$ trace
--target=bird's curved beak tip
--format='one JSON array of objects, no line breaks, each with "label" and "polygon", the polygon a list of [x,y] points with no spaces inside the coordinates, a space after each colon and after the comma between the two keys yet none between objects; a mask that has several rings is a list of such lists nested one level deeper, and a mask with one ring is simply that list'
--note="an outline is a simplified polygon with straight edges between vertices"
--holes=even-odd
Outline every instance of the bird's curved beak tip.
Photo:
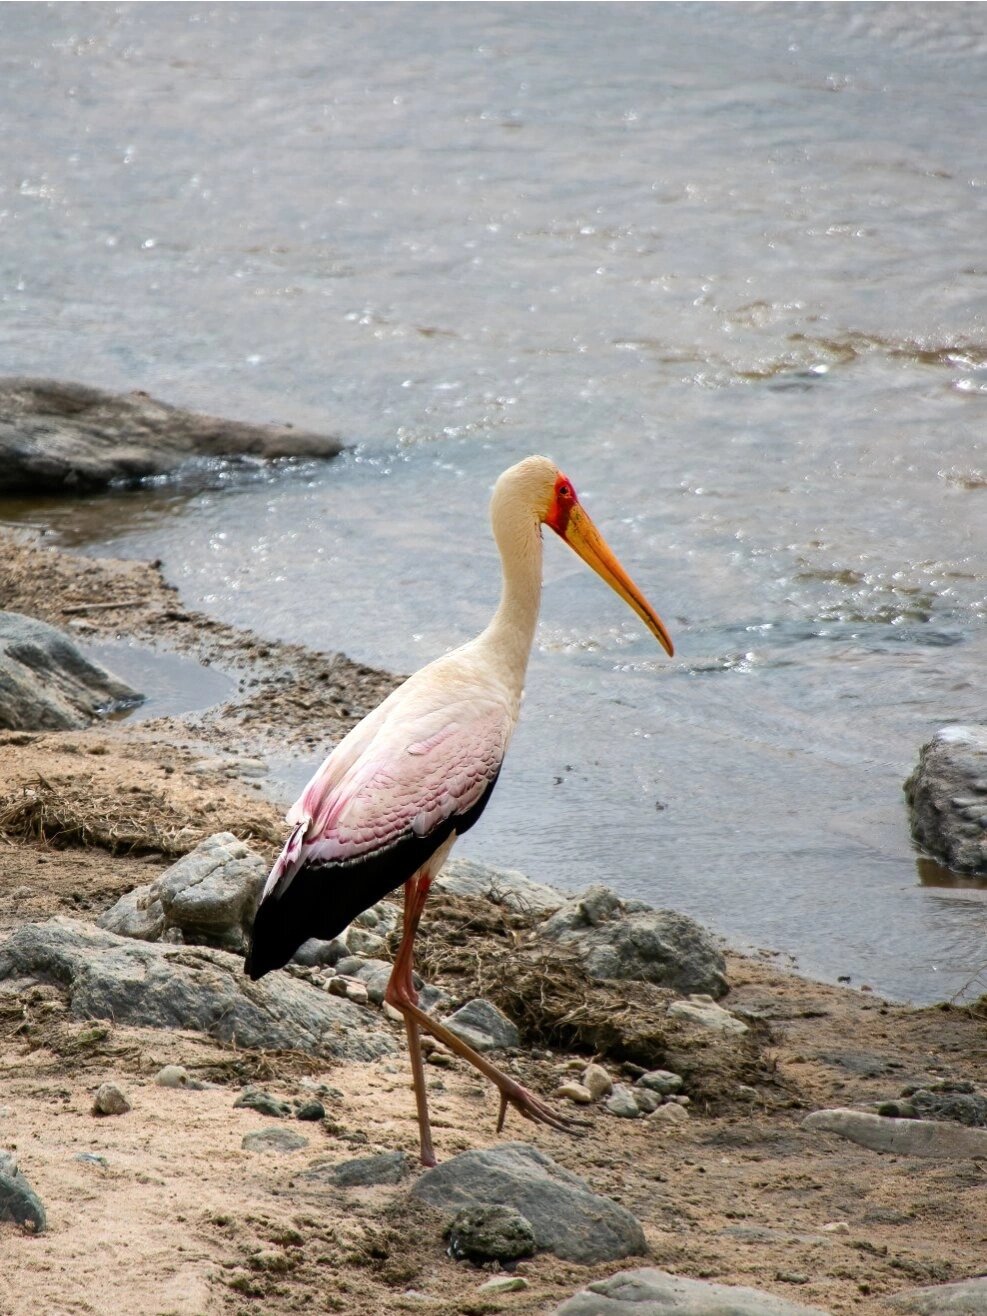
[{"label": "bird's curved beak tip", "polygon": [[642,620],[670,657],[674,657],[674,644],[663,622],[622,566],[582,505],[577,502],[571,509],[567,522],[559,534],[569,545],[632,609]]}]

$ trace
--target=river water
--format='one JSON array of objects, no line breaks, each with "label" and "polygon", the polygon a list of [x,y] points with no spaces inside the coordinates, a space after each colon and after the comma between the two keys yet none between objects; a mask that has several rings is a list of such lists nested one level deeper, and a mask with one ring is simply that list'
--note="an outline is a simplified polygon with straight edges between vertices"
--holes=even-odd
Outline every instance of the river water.
[{"label": "river water", "polygon": [[[0,359],[4,371],[76,378],[224,413],[336,429],[355,447],[337,462],[238,478],[227,473],[100,499],[7,508],[97,552],[160,557],[188,603],[264,632],[406,671],[481,629],[496,601],[498,564],[485,519],[490,486],[500,470],[532,450],[554,456],[673,633],[679,652],[669,662],[628,612],[560,543],[546,546],[546,594],[521,725],[490,809],[459,850],[574,889],[593,881],[691,913],[738,943],[788,951],[803,971],[922,1001],[987,987],[987,890],[916,860],[900,789],[922,742],[943,723],[984,719],[987,591],[987,245],[987,18],[981,5],[88,5],[4,5],[0,17]],[[273,764],[285,797],[306,777],[310,763]]]}]

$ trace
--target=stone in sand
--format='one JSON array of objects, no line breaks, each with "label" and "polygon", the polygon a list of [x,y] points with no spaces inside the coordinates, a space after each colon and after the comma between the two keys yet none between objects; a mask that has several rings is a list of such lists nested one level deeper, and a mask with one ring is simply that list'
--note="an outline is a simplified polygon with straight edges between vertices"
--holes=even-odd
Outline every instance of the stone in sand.
[{"label": "stone in sand", "polygon": [[96,1092],[92,1107],[92,1114],[99,1116],[112,1116],[125,1114],[131,1110],[131,1103],[118,1085],[112,1082],[104,1082]]},{"label": "stone in sand", "polygon": [[556,1309],[555,1316],[829,1316],[823,1309],[792,1302],[760,1290],[685,1279],[654,1268],[642,1268],[628,1271],[592,1283]]},{"label": "stone in sand", "polygon": [[222,458],[227,461],[292,457],[327,458],[337,455],[343,447],[337,437],[279,425],[243,423],[192,412],[160,402],[140,391],[118,394],[76,383],[41,378],[9,377],[0,379],[0,496],[15,493],[70,493],[169,474],[194,457]]},{"label": "stone in sand", "polygon": [[77,729],[88,725],[103,713],[140,703],[144,697],[97,663],[86,658],[76,644],[58,629],[43,622],[16,613],[0,611],[0,729],[29,731]]},{"label": "stone in sand", "polygon": [[333,1163],[321,1162],[297,1177],[313,1187],[326,1184],[336,1187],[349,1188],[396,1184],[409,1175],[411,1167],[405,1151],[396,1150],[390,1152]]},{"label": "stone in sand", "polygon": [[930,1120],[889,1118],[849,1108],[836,1108],[813,1112],[802,1121],[802,1126],[813,1131],[833,1133],[876,1151],[896,1154],[952,1159],[987,1158],[987,1130],[967,1127],[956,1123]]},{"label": "stone in sand", "polygon": [[529,1221],[514,1207],[502,1205],[482,1205],[466,1208],[457,1213],[445,1232],[453,1259],[482,1263],[490,1261],[506,1262],[532,1256],[537,1249],[534,1231]]},{"label": "stone in sand", "polygon": [[244,1135],[241,1146],[246,1150],[265,1153],[287,1154],[308,1146],[308,1139],[292,1130],[276,1126],[271,1126],[265,1129]]},{"label": "stone in sand", "polygon": [[538,1250],[549,1250],[562,1259],[591,1264],[646,1253],[646,1243],[640,1224],[628,1210],[610,1199],[593,1193],[586,1183],[534,1148],[522,1143],[504,1143],[492,1149],[468,1151],[425,1172],[411,1189],[411,1196],[447,1213],[479,1205],[506,1205],[516,1208],[531,1224]]},{"label": "stone in sand", "polygon": [[885,1302],[896,1312],[903,1313],[907,1316],[987,1316],[987,1278],[979,1277],[945,1285],[924,1287],[910,1290],[885,1298]]},{"label": "stone in sand", "polygon": [[27,1230],[40,1233],[46,1229],[46,1215],[41,1201],[19,1169],[16,1157],[9,1152],[0,1149],[0,1222],[13,1222]]}]

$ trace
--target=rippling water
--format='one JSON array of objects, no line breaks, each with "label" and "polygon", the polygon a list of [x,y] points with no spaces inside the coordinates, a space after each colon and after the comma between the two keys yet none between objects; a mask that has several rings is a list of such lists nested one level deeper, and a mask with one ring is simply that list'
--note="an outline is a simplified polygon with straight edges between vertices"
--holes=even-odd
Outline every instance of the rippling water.
[{"label": "rippling water", "polygon": [[[68,504],[10,508],[96,550],[159,556],[189,602],[261,630],[407,671],[482,627],[497,597],[497,559],[485,525],[488,491],[499,470],[531,450],[546,450],[565,467],[614,547],[670,625],[679,653],[667,662],[629,614],[560,544],[547,546],[545,608],[521,726],[492,806],[462,849],[574,888],[594,879],[695,914],[737,941],[790,950],[804,970],[921,1000],[954,993],[987,965],[985,892],[915,863],[900,788],[922,741],[945,721],[985,719],[987,293],[987,28],[979,5],[352,5],[3,6],[0,51],[0,348],[5,368],[137,388],[219,412],[336,428],[357,447],[337,463]],[[276,764],[286,791],[304,779],[309,764]]]}]

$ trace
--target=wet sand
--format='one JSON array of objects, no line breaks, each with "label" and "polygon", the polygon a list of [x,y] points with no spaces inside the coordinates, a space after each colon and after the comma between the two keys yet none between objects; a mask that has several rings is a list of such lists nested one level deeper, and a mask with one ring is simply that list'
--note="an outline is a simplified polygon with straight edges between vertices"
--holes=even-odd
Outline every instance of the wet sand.
[{"label": "wet sand", "polygon": [[[440,1221],[407,1206],[402,1187],[315,1194],[294,1177],[312,1161],[417,1146],[407,1058],[328,1066],[301,1056],[231,1050],[195,1034],[88,1025],[69,1016],[57,986],[38,985],[3,998],[0,1023],[0,1146],[11,1149],[48,1210],[49,1232],[37,1237],[0,1227],[0,1308],[14,1316],[35,1312],[225,1313],[308,1310],[364,1314],[408,1311],[545,1313],[587,1281],[640,1261],[581,1267],[544,1255],[518,1265],[530,1288],[493,1299],[476,1291],[487,1275],[445,1256]],[[580,1141],[510,1119],[508,1137],[531,1142],[636,1213],[645,1228],[651,1263],[686,1276],[750,1285],[837,1313],[887,1313],[885,1297],[905,1288],[973,1276],[983,1269],[985,1180],[979,1164],[880,1155],[799,1126],[808,1110],[894,1098],[906,1084],[982,1077],[987,1050],[983,1007],[914,1009],[786,974],[774,959],[729,956],[727,1006],[752,1022],[747,1079],[711,1063],[688,1122],[671,1128],[615,1118],[594,1105]],[[250,765],[296,748],[314,761],[392,686],[395,678],[343,658],[263,641],[186,609],[152,564],[78,558],[27,532],[0,530],[0,606],[59,624],[84,618],[83,640],[121,636],[195,656],[233,675],[238,691],[224,706],[184,717],[104,724],[82,732],[0,735],[0,937],[23,922],[62,914],[89,920],[212,831],[232,830],[270,857],[281,834],[279,803],[270,801]],[[317,1082],[340,1090],[327,1123],[290,1125],[310,1139],[307,1148],[270,1158],[241,1149],[242,1136],[270,1121],[232,1103],[248,1079],[281,1097],[301,1097]],[[494,1095],[459,1063],[430,1073],[439,1157],[496,1143]],[[550,1094],[571,1055],[527,1049],[515,1060],[522,1078]],[[125,1088],[134,1108],[125,1116],[99,1119],[89,1114],[94,1089],[108,1079]],[[172,1062],[217,1086],[191,1093],[155,1087],[152,1075]],[[44,839],[16,806],[26,789],[45,794],[53,824]],[[440,900],[426,917],[440,938],[448,917]],[[64,609],[123,600],[127,606],[68,613]],[[623,1077],[618,1060],[604,1058],[614,1078]]]}]

